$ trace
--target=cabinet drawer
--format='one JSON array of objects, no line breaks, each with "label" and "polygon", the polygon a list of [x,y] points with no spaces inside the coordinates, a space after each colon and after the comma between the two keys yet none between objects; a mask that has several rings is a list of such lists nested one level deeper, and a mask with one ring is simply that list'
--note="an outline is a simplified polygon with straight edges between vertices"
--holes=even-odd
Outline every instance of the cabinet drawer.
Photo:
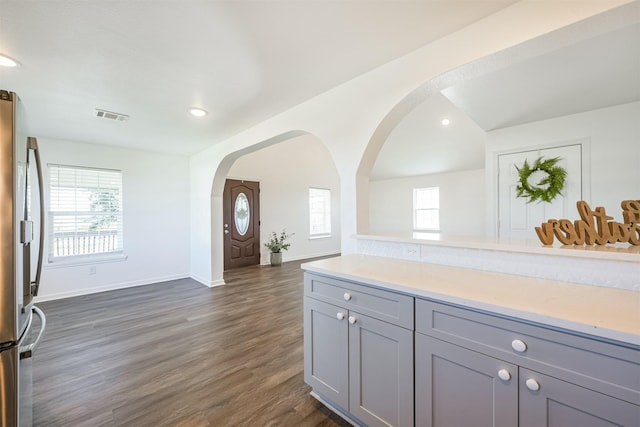
[{"label": "cabinet drawer", "polygon": [[305,273],[304,280],[305,296],[330,303],[409,329],[413,329],[414,323],[414,298],[409,296],[396,293],[354,283],[309,273]]},{"label": "cabinet drawer", "polygon": [[438,338],[511,362],[543,372],[636,404],[640,404],[640,350],[526,323],[426,300],[416,299],[416,331],[428,335]]}]

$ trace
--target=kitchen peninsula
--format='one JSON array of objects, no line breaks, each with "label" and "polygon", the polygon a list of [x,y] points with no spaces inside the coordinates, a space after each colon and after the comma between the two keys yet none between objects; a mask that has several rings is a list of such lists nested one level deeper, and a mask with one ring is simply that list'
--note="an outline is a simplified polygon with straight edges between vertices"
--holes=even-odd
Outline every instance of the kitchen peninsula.
[{"label": "kitchen peninsula", "polygon": [[[305,274],[305,381],[312,386],[315,397],[355,424],[380,425],[481,425],[485,420],[491,425],[581,425],[594,417],[622,425],[637,425],[640,420],[640,293],[632,289],[584,284],[361,254],[354,254],[304,264]],[[621,262],[630,264],[631,274],[637,266],[633,254],[624,253]],[[403,254],[413,257],[414,241],[394,242],[404,244]]]}]

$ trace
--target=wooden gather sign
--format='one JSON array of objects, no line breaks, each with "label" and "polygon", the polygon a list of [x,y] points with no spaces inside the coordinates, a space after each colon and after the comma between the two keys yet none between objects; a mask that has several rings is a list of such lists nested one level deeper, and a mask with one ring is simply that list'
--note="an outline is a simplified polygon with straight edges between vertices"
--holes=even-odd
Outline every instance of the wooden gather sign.
[{"label": "wooden gather sign", "polygon": [[633,245],[640,245],[640,200],[626,200],[621,202],[624,223],[612,221],[613,217],[607,215],[604,207],[597,207],[593,211],[585,201],[577,201],[577,209],[581,219],[573,222],[567,219],[551,219],[534,229],[543,245],[552,245],[555,236],[563,245],[601,245],[618,242],[629,243]]}]

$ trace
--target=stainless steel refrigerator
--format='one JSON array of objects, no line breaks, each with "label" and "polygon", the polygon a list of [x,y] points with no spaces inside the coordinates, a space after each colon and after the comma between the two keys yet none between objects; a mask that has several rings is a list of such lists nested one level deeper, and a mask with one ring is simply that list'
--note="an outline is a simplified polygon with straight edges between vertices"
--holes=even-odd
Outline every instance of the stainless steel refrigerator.
[{"label": "stainless steel refrigerator", "polygon": [[[0,411],[0,427],[28,426],[32,424],[32,401],[31,397],[32,381],[32,356],[46,326],[46,319],[42,311],[33,305],[33,298],[38,293],[42,264],[44,229],[42,174],[40,155],[36,139],[27,135],[23,108],[17,94],[0,89]],[[32,330],[36,324],[40,325],[39,331]],[[40,321],[34,321],[36,315]]]}]

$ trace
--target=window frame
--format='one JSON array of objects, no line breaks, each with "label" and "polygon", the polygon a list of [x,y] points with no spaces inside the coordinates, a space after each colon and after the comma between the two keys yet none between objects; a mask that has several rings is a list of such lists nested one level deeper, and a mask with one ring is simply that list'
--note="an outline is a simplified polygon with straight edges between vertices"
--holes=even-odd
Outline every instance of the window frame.
[{"label": "window frame", "polygon": [[[308,191],[309,221],[309,239],[315,239],[328,238],[332,236],[332,229],[331,190],[327,188],[313,187],[309,187]],[[325,202],[323,203],[324,207],[321,212],[314,212],[312,197],[312,192],[314,191],[327,192],[322,196]],[[324,216],[324,221],[323,223],[325,227],[321,232],[314,232],[314,214]]]},{"label": "window frame", "polygon": [[[47,240],[48,266],[108,262],[127,259],[124,253],[124,213],[123,200],[124,174],[122,170],[96,167],[54,163],[47,163],[47,187],[49,194],[47,201]],[[55,250],[56,236],[60,233],[65,233],[72,239],[78,239],[82,235],[88,238],[94,237],[94,251],[86,251],[71,249],[71,253],[61,254]],[[112,174],[112,179],[115,175],[115,185],[107,185],[100,187],[100,178],[95,180],[97,187],[91,187],[91,179],[88,175],[82,176],[82,171],[99,174],[104,173]],[[59,206],[62,195],[60,188],[71,190],[75,194],[67,201],[75,205],[76,210],[54,210],[54,206]],[[74,185],[60,185],[54,186],[54,181],[59,182],[60,177],[54,178],[54,174],[60,173],[63,168],[73,173]],[[104,201],[104,198],[92,199],[93,194],[116,194],[116,210],[96,210],[93,206],[114,205],[113,200]],[[56,220],[65,217],[76,218],[72,230],[61,232],[56,232]],[[96,238],[104,240],[104,236],[112,236],[114,241],[107,250],[95,251]],[[99,224],[85,225],[88,229],[84,231],[79,229],[79,218],[84,217],[85,223],[90,217]],[[104,190],[93,192],[87,196],[78,198],[78,193],[85,193],[93,190]],[[89,210],[77,208],[79,203],[92,206]],[[84,186],[77,183],[79,177],[88,180]],[[108,222],[108,227],[103,229],[101,223],[106,218]],[[90,230],[92,226],[97,226],[99,230]],[[115,227],[112,226],[113,222],[115,217]],[[84,242],[85,248],[90,245]],[[81,245],[74,241],[73,245]],[[58,200],[54,202],[57,193]],[[98,239],[98,245],[103,244]]]},{"label": "window frame", "polygon": [[[413,232],[440,232],[440,196],[439,192],[440,188],[439,186],[434,186],[430,187],[421,187],[413,188]],[[436,215],[437,227],[419,227],[418,212],[423,211],[435,212]],[[437,196],[437,200],[435,204],[427,207],[418,207],[418,193],[422,191],[435,191]]]}]

